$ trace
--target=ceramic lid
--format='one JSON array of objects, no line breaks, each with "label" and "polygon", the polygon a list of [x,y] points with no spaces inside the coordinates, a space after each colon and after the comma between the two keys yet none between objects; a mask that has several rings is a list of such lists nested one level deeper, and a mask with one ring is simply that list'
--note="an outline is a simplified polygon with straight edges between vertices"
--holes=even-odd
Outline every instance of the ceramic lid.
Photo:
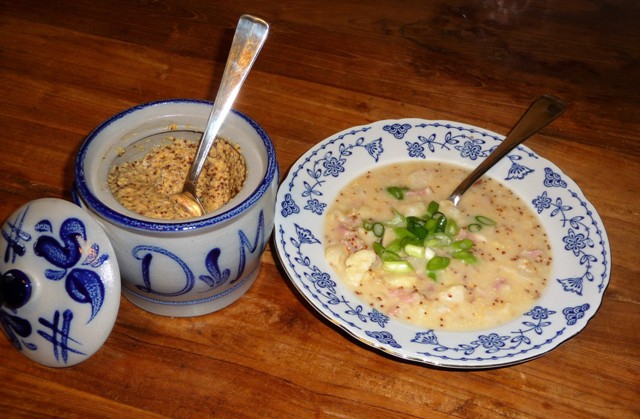
[{"label": "ceramic lid", "polygon": [[89,358],[101,347],[113,328],[119,307],[121,286],[119,269],[111,244],[102,228],[87,212],[74,204],[60,199],[44,198],[27,203],[13,213],[3,224],[0,245],[0,325],[15,348],[30,359],[49,367],[65,367],[77,364]]}]

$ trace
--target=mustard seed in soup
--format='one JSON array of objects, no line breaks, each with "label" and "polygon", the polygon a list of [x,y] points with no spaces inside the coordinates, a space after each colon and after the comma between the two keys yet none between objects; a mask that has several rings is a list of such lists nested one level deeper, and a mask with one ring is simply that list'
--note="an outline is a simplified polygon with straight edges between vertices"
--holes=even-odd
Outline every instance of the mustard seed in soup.
[{"label": "mustard seed in soup", "polygon": [[498,182],[485,176],[467,191],[457,207],[445,198],[468,173],[465,169],[443,163],[417,162],[391,165],[370,171],[355,180],[341,191],[327,213],[325,223],[325,255],[328,262],[348,286],[373,308],[397,319],[422,327],[457,331],[490,328],[510,321],[530,309],[546,287],[551,269],[551,248],[546,234],[537,217],[516,194]]}]

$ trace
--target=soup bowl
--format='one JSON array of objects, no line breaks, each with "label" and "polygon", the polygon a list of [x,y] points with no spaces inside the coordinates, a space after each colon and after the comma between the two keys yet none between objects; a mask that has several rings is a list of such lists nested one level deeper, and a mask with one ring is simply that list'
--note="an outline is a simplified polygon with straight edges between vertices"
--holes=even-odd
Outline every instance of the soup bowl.
[{"label": "soup bowl", "polygon": [[212,102],[177,99],[143,104],[121,112],[101,124],[85,139],[75,160],[74,202],[87,210],[104,230],[114,249],[121,275],[123,295],[136,305],[150,312],[167,316],[183,317],[201,315],[220,310],[240,298],[252,285],[259,272],[262,254],[273,228],[274,210],[279,173],[273,144],[263,129],[249,117],[237,111],[231,111],[221,129],[220,136],[239,146],[248,168],[245,182],[239,193],[219,209],[196,218],[177,220],[162,220],[145,217],[127,209],[115,199],[108,186],[108,175],[114,165],[140,158],[155,145],[165,143],[169,137],[182,138],[197,141],[200,137],[212,108]]},{"label": "soup bowl", "polygon": [[[351,207],[358,208],[367,203],[371,220],[384,222],[385,218],[365,196],[376,198],[375,185],[361,181],[357,194],[344,191],[346,187],[366,174],[368,180],[375,177],[374,170],[386,167],[428,163],[452,165],[468,171],[476,167],[505,137],[482,128],[458,122],[406,118],[379,121],[346,129],[315,144],[294,163],[283,180],[278,193],[274,234],[275,250],[289,279],[311,307],[357,340],[383,352],[404,359],[445,368],[477,369],[504,366],[536,358],[556,347],[584,328],[597,311],[609,280],[611,257],[607,236],[599,215],[575,182],[552,163],[525,146],[518,147],[491,169],[486,176],[501,184],[521,199],[524,207],[536,215],[537,221],[547,233],[553,262],[546,286],[530,307],[509,321],[491,326],[472,328],[425,326],[397,317],[394,312],[411,302],[413,287],[399,281],[387,286],[388,294],[398,297],[398,305],[379,306],[363,298],[364,290],[351,287],[352,280],[338,271],[330,240],[336,231],[351,241],[350,231],[330,222],[336,200],[354,197],[362,200]],[[392,186],[410,186],[414,179],[386,175]],[[430,185],[435,189],[446,183],[441,177],[434,176]],[[451,290],[461,291],[462,278],[455,278]],[[357,259],[349,267],[362,272],[362,259]],[[360,221],[352,213],[346,210],[344,219]],[[441,295],[457,303],[459,294]],[[479,261],[478,266],[493,263],[488,259]],[[437,280],[426,276],[422,279],[428,284]],[[400,197],[394,209],[403,210]],[[445,200],[455,185],[443,192]],[[430,311],[435,305],[428,302],[424,305]],[[371,260],[364,265],[365,272],[371,266]],[[425,207],[431,198],[424,194]],[[368,230],[362,222],[361,229]]]}]

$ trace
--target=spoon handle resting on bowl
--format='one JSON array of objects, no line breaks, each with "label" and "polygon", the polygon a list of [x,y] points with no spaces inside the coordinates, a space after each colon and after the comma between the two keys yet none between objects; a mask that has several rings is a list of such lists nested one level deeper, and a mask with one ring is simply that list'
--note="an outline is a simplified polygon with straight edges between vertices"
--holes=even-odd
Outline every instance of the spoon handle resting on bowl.
[{"label": "spoon handle resting on bowl", "polygon": [[448,199],[457,205],[465,191],[471,186],[485,173],[494,165],[512,150],[531,136],[545,127],[561,115],[566,110],[566,105],[560,100],[552,96],[544,94],[537,99],[515,125],[507,136],[492,153],[469,174],[452,193]]},{"label": "spoon handle resting on bowl", "polygon": [[184,189],[196,196],[196,182],[204,166],[205,162],[218,133],[238,94],[241,87],[267,38],[269,26],[264,20],[248,15],[243,15],[239,20],[232,43],[220,86],[209,119],[188,174]]}]

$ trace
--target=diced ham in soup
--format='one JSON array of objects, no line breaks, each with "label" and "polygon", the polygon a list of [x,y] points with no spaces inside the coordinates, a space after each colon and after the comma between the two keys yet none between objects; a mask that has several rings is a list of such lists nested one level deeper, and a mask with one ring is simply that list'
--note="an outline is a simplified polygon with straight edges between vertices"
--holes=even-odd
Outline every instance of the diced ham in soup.
[{"label": "diced ham in soup", "polygon": [[[546,234],[535,213],[511,190],[496,181],[485,177],[467,191],[456,208],[445,198],[469,172],[456,166],[430,162],[417,162],[391,165],[367,172],[341,191],[327,213],[325,223],[325,256],[341,280],[348,284],[358,296],[373,308],[395,318],[421,327],[448,330],[478,330],[503,324],[528,311],[545,290],[551,270],[551,248]],[[382,238],[363,227],[363,222],[391,220],[397,212],[409,217],[424,214],[430,201],[439,202],[441,212],[461,226],[455,240],[470,239],[476,263],[465,263],[454,259],[448,267],[430,276],[422,259],[410,260],[411,272],[393,272],[383,269],[382,261],[373,248],[374,241],[386,246],[393,237],[393,229],[387,228]],[[494,226],[476,231],[465,229],[479,214],[496,222]],[[387,192],[387,187],[402,187],[405,192],[401,200]],[[428,249],[425,258],[433,257],[439,250]]]}]

